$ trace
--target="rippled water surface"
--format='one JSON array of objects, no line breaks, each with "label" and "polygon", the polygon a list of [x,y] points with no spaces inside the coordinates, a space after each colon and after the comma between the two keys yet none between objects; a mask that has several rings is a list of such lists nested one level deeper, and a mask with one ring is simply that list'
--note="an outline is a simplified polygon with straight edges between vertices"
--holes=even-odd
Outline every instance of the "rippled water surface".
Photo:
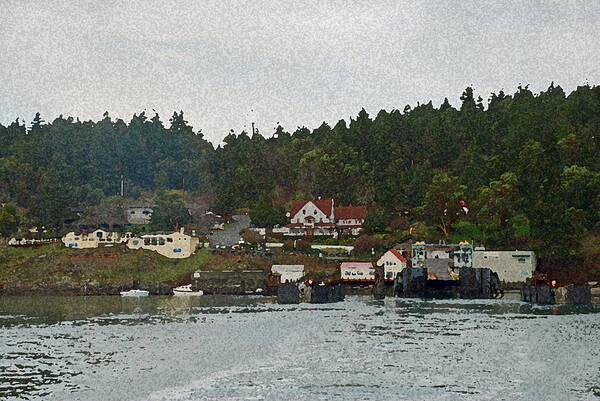
[{"label": "rippled water surface", "polygon": [[536,307],[513,299],[476,301],[456,300],[408,300],[392,298],[377,302],[368,297],[351,296],[342,303],[323,305],[278,305],[270,298],[207,296],[194,298],[155,297],[122,299],[117,297],[0,297],[0,399],[87,400],[263,400],[385,400],[398,399],[421,400],[515,400],[600,400],[600,307]]}]

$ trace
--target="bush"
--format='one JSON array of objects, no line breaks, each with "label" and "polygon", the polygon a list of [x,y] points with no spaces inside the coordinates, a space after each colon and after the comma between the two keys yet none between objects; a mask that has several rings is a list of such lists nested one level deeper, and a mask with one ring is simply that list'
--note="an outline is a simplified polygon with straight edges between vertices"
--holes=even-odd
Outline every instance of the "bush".
[{"label": "bush", "polygon": [[360,252],[369,252],[373,249],[378,249],[383,248],[384,243],[382,239],[379,239],[371,235],[363,234],[355,241],[354,246],[355,251]]},{"label": "bush", "polygon": [[385,240],[385,249],[389,249],[399,244],[408,242],[410,239],[410,235],[405,231],[403,232],[399,232],[391,234],[385,237],[384,242]]},{"label": "bush", "polygon": [[303,251],[306,251],[311,250],[311,242],[307,240],[300,240],[296,241],[296,249]]},{"label": "bush", "polygon": [[245,230],[244,230],[242,234],[242,238],[244,242],[250,245],[255,245],[264,243],[264,238],[257,232],[253,230],[247,229]]},{"label": "bush", "polygon": [[234,210],[234,214],[239,215],[248,215],[250,211],[250,209],[248,208],[239,208]]},{"label": "bush", "polygon": [[324,238],[326,239],[315,241],[314,239],[313,242],[323,245],[340,245],[340,241],[338,239],[334,238]]},{"label": "bush", "polygon": [[409,222],[408,221],[405,217],[399,216],[401,217],[397,217],[394,219],[389,223],[389,227],[393,230],[408,230],[410,226]]}]

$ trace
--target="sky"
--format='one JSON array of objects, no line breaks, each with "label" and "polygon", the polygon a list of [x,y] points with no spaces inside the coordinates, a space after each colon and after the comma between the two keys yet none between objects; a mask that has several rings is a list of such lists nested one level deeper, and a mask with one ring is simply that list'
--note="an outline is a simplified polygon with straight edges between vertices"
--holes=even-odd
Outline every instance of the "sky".
[{"label": "sky", "polygon": [[216,145],[231,131],[251,130],[252,121],[263,135],[270,137],[278,123],[291,133],[299,126],[315,129],[324,121],[333,126],[339,120],[356,116],[362,107],[373,117],[382,109],[391,110],[430,101],[437,106],[447,97],[457,107],[462,90],[471,85],[485,99],[502,89],[512,94],[520,83],[537,92],[544,90],[554,81],[569,93],[581,84],[600,85],[600,1],[541,0],[537,1],[432,1],[210,1],[60,1],[0,0],[0,124],[7,125],[18,117],[29,123],[37,111],[48,122],[60,115],[98,121],[104,112],[128,122],[134,113],[158,114],[167,127],[172,112],[182,110],[190,124]]}]

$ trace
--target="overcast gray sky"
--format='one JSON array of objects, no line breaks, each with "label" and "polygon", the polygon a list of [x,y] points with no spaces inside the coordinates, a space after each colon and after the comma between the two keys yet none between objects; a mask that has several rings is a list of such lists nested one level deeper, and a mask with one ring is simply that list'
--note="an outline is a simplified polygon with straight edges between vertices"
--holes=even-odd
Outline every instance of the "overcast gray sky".
[{"label": "overcast gray sky", "polygon": [[256,1],[246,2],[212,1],[16,1],[0,0],[0,123],[6,125],[18,116],[29,122],[38,110],[47,121],[62,115],[98,120],[105,111],[128,122],[134,112],[157,110],[166,126],[173,111],[181,109],[189,122],[217,144],[232,127],[237,133],[255,121],[263,135],[271,135],[278,121],[289,132],[298,126],[317,127],[323,120],[331,124],[356,115],[362,106],[373,116],[382,108],[389,110],[431,100],[438,106],[446,95],[455,106],[464,88],[471,84],[484,99],[501,89],[513,93],[519,83],[528,84],[535,92],[546,89],[553,80],[568,92],[585,83],[600,84],[600,1],[322,1]]}]

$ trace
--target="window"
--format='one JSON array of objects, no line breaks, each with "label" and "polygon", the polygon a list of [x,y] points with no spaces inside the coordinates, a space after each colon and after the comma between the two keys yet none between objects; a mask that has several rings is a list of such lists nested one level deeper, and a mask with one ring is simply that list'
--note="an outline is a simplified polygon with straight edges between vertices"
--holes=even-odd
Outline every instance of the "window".
[{"label": "window", "polygon": [[155,237],[154,236],[151,240],[151,245],[157,245],[157,238]]},{"label": "window", "polygon": [[151,242],[149,238],[144,238],[144,245],[148,246],[148,244],[149,246]]},{"label": "window", "polygon": [[172,243],[173,241],[173,239],[169,237],[167,239],[166,237],[166,241],[169,243]]},{"label": "window", "polygon": [[129,213],[133,215],[134,213],[135,215],[135,211],[133,210]]},{"label": "window", "polygon": [[314,215],[317,215],[317,211],[315,209],[314,211]]},{"label": "window", "polygon": [[132,244],[135,246],[137,246],[139,243],[140,242],[136,239],[132,241]]},{"label": "window", "polygon": [[306,214],[306,210],[304,209],[302,210],[304,215]]},{"label": "window", "polygon": [[161,237],[159,239],[159,245],[164,245],[165,243],[165,239]]},{"label": "window", "polygon": [[523,258],[519,258],[518,261],[520,263],[524,263],[527,261]]},{"label": "window", "polygon": [[103,234],[101,231],[97,232],[96,234],[98,238],[102,238]]}]

